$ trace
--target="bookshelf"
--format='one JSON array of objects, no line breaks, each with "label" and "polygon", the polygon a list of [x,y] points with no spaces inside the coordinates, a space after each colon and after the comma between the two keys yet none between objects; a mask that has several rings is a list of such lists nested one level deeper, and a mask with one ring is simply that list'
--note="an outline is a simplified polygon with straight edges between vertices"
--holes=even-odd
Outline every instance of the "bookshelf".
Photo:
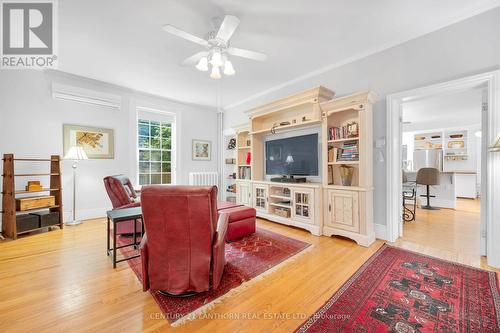
[{"label": "bookshelf", "polygon": [[[246,127],[237,130],[236,138],[237,144],[237,179],[242,180],[251,180],[252,168],[251,161],[252,157],[251,148],[251,139],[250,130]],[[248,156],[250,153],[250,161],[248,161]]]},{"label": "bookshelf", "polygon": [[225,131],[224,135],[224,145],[223,149],[224,163],[224,171],[222,176],[223,178],[223,200],[230,202],[236,202],[236,186],[235,181],[237,177],[236,152],[237,154],[236,139],[236,133],[233,129],[229,131]]},{"label": "bookshelf", "polygon": [[[337,235],[351,238],[361,245],[368,246],[373,243],[375,237],[373,223],[373,161],[372,106],[376,99],[376,95],[372,92],[363,92],[357,94],[333,99],[320,105],[323,118],[323,189],[323,207],[324,211],[323,234],[328,236]],[[350,180],[344,176],[347,172],[352,174]]]},{"label": "bookshelf", "polygon": [[359,183],[359,158],[360,126],[359,111],[352,109],[343,109],[339,111],[332,110],[326,114],[325,118],[327,143],[327,172],[326,185],[342,185],[341,173],[341,169],[346,167],[353,168],[352,186],[357,186]]},{"label": "bookshelf", "polygon": [[[314,235],[338,235],[350,238],[364,246],[370,246],[375,240],[373,220],[373,132],[372,106],[376,99],[376,95],[369,91],[334,99],[334,92],[324,87],[316,87],[269,103],[245,112],[250,119],[249,130],[238,131],[237,165],[238,169],[237,192],[237,203],[256,208],[257,216],[276,222],[308,230]],[[283,131],[290,132],[304,128],[321,127],[321,180],[316,179],[303,183],[283,183],[270,181],[265,172],[265,143],[268,138]],[[352,171],[352,178],[349,184],[342,179],[345,169]],[[245,159],[248,151],[252,152],[249,165]]]},{"label": "bookshelf", "polygon": [[[45,229],[49,226],[43,226],[39,224],[33,227],[18,229],[18,225],[23,222],[19,217],[21,213],[26,214],[45,211],[59,213],[57,226],[63,228],[62,184],[61,177],[60,156],[54,154],[49,158],[15,158],[13,154],[4,154],[3,159],[3,165],[2,212],[2,231],[4,236],[9,238],[16,239],[19,235],[41,230]],[[16,210],[16,199],[23,198],[33,198],[41,194],[46,193],[54,197],[54,204],[34,209],[26,209],[22,211]],[[49,177],[50,181],[49,187],[34,191],[16,190],[16,183],[21,179],[31,178],[29,177]],[[17,163],[23,163],[23,170],[31,164],[46,164],[50,171],[46,173],[15,173]]]}]

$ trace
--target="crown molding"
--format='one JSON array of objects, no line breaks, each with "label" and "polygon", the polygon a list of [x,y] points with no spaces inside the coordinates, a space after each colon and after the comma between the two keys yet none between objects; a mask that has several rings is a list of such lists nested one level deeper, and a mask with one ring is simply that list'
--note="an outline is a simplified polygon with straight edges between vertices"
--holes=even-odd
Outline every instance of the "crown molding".
[{"label": "crown molding", "polygon": [[480,14],[498,7],[500,6],[500,1],[496,0],[492,0],[485,4],[483,4],[474,9],[465,11],[462,14],[444,21],[422,33],[416,33],[389,43],[376,47],[323,67],[279,84],[262,91],[249,96],[239,101],[227,105],[222,108],[225,110],[229,110],[237,107],[292,85],[299,83],[308,79],[325,73],[382,52],[410,41],[437,31]]}]

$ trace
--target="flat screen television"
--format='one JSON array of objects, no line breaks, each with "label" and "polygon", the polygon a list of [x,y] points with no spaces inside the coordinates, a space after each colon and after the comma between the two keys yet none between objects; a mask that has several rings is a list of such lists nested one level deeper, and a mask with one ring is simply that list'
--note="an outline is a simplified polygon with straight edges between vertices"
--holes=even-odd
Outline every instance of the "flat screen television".
[{"label": "flat screen television", "polygon": [[319,176],[318,163],[318,134],[313,134],[266,141],[265,148],[266,159],[265,163],[266,175]]}]

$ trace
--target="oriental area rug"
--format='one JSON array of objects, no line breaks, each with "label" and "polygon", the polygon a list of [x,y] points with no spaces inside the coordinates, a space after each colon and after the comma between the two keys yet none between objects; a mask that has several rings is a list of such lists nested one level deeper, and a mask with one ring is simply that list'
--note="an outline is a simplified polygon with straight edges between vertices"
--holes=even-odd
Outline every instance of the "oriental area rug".
[{"label": "oriental area rug", "polygon": [[467,266],[384,245],[315,313],[298,328],[296,332],[403,332],[408,333],[421,332],[500,332],[499,302],[500,302],[497,273]]},{"label": "oriental area rug", "polygon": [[[232,292],[237,292],[240,287],[244,287],[281,267],[281,264],[285,264],[289,261],[295,259],[298,255],[303,254],[310,244],[275,233],[258,227],[255,233],[237,241],[225,245],[226,259],[226,264],[222,280],[217,290],[213,290],[182,298],[169,297],[156,292],[151,293],[163,313],[164,317],[175,326],[179,325],[188,320],[195,319]],[[136,258],[127,261],[140,281],[142,277],[141,258]],[[134,250],[130,247],[119,249],[123,255],[130,256]],[[118,245],[130,243],[130,239],[119,240]]]}]

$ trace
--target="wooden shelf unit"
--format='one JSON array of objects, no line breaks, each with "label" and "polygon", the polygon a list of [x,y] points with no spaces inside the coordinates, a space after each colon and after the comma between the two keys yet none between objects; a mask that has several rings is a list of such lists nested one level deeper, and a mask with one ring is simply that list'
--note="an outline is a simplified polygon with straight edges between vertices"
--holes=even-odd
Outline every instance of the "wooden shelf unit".
[{"label": "wooden shelf unit", "polygon": [[320,86],[278,100],[262,106],[249,110],[245,112],[248,116],[250,120],[250,128],[252,160],[251,165],[252,170],[250,178],[254,181],[261,181],[265,179],[264,161],[265,141],[265,137],[269,134],[285,130],[291,130],[298,129],[303,127],[321,124],[322,118],[320,104],[330,100],[334,97],[334,92],[324,87]]},{"label": "wooden shelf unit", "polygon": [[[323,234],[328,236],[339,235],[353,239],[360,245],[369,246],[375,239],[373,221],[373,139],[372,129],[373,123],[372,106],[376,99],[376,95],[372,92],[363,92],[348,96],[334,99],[321,105],[323,119],[323,135],[324,139],[323,150],[323,206],[324,211]],[[343,161],[339,160],[331,161],[328,155],[329,147],[342,148],[345,143],[352,140],[356,142],[359,156],[355,161],[349,160]],[[351,137],[344,137],[337,139],[328,138],[329,127],[341,127],[353,122],[357,122],[358,134]],[[343,186],[340,175],[340,169],[343,164],[354,168],[351,186]]]},{"label": "wooden shelf unit", "polygon": [[226,163],[226,160],[232,160],[236,161],[237,146],[231,149],[230,150],[229,145],[231,140],[236,140],[236,131],[230,129],[223,132],[224,142],[224,147],[223,156],[224,160],[223,169],[223,184],[222,199],[225,201],[236,202],[236,198],[235,194],[236,190],[236,186],[235,182],[237,173],[237,169],[236,162],[230,164]]},{"label": "wooden shelf unit", "polygon": [[333,98],[334,92],[324,87],[320,86],[296,94],[270,103],[260,107],[247,111],[251,121],[251,130],[250,134],[254,135],[259,134],[267,134],[272,131],[276,131],[295,128],[322,123],[321,114],[318,105]]},{"label": "wooden shelf unit", "polygon": [[[255,208],[259,217],[308,230],[315,235],[338,235],[354,239],[359,245],[370,246],[375,240],[373,220],[373,132],[372,106],[376,99],[376,95],[369,91],[333,99],[334,92],[323,87],[317,87],[270,103],[246,112],[250,120],[250,131],[243,134],[251,136],[251,166],[241,166],[241,158],[237,159],[239,167],[251,168],[251,180],[237,180],[237,202]],[[283,131],[291,131],[312,125],[321,125],[321,160],[322,166],[321,183],[281,183],[267,181],[265,171],[265,144],[267,136]],[[347,148],[344,155],[339,154],[341,159],[328,161],[328,146],[339,148],[357,146],[357,154],[350,154]],[[354,168],[353,180],[351,186],[342,185],[339,168],[344,164]],[[358,125],[357,131],[350,131],[348,136],[345,131],[341,131],[333,137],[328,138],[328,128],[333,127],[341,127],[354,122]],[[239,155],[248,152],[248,145],[238,144]],[[333,172],[332,181],[328,181],[328,173],[329,167]]]},{"label": "wooden shelf unit", "polygon": [[[29,212],[46,210],[59,213],[59,227],[63,228],[62,184],[61,177],[60,155],[52,155],[50,159],[24,158],[14,158],[14,154],[4,154],[3,161],[3,171],[2,208],[2,230],[4,237],[16,239],[18,235],[43,229],[48,227],[42,227],[18,232],[17,229],[16,219],[17,213]],[[32,209],[21,212],[16,212],[16,196],[21,194],[24,198],[29,193],[52,192],[55,198],[55,205],[43,208]],[[37,191],[30,192],[22,190],[16,190],[16,177],[50,177],[50,187]],[[27,163],[31,162],[50,163],[50,173],[29,173],[15,174],[15,162],[20,162]]]},{"label": "wooden shelf unit", "polygon": [[[47,188],[43,188],[43,189],[35,191],[17,190],[16,189],[15,194],[28,194],[33,193],[50,192],[56,191],[60,190],[58,188],[52,189]],[[1,193],[4,194],[4,192]]]},{"label": "wooden shelf unit", "polygon": [[281,183],[266,181],[252,181],[247,185],[250,189],[251,204],[256,210],[258,216],[276,222],[301,228],[310,231],[313,235],[320,236],[322,232],[321,227],[321,184],[313,183]]},{"label": "wooden shelf unit", "polygon": [[236,158],[237,162],[237,179],[243,180],[247,180],[251,179],[252,171],[252,163],[248,164],[246,161],[247,153],[250,153],[251,157],[251,160],[253,160],[252,147],[252,138],[250,134],[250,130],[248,126],[244,126],[237,129],[236,133],[237,149],[237,154]]}]

